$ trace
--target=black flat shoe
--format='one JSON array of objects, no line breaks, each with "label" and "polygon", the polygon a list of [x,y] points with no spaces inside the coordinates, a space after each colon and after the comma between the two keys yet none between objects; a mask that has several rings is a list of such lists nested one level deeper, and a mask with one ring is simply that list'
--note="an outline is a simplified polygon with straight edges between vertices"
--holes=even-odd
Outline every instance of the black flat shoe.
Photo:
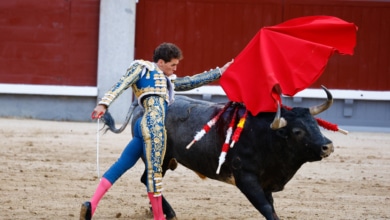
[{"label": "black flat shoe", "polygon": [[80,220],[91,220],[92,215],[91,214],[91,204],[88,200],[87,202],[85,202],[81,205],[80,216]]}]

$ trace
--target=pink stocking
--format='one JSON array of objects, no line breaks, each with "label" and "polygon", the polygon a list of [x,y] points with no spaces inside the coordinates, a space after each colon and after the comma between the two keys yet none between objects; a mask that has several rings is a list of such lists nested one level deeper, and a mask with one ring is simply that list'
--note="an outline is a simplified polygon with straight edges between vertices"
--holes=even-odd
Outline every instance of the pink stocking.
[{"label": "pink stocking", "polygon": [[112,185],[108,180],[103,177],[100,182],[90,202],[91,202],[92,209],[91,211],[92,217],[96,209],[98,204],[104,195],[109,189]]},{"label": "pink stocking", "polygon": [[150,202],[151,202],[154,219],[155,220],[165,220],[165,218],[162,207],[162,196],[160,195],[156,197],[155,198],[154,193],[150,192],[149,191],[148,195]]}]

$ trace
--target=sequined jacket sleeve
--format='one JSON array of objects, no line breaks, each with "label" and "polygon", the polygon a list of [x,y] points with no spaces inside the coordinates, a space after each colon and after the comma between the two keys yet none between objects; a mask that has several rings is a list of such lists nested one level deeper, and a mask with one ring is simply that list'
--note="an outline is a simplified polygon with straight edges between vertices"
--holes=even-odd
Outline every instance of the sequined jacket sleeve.
[{"label": "sequined jacket sleeve", "polygon": [[209,83],[214,81],[220,78],[221,76],[221,72],[219,68],[215,68],[217,69],[212,69],[208,71],[191,76],[182,77],[178,77],[173,81],[174,85],[175,91],[185,91],[193,89]]},{"label": "sequined jacket sleeve", "polygon": [[146,61],[135,61],[130,64],[130,66],[126,72],[114,86],[107,92],[104,95],[101,99],[98,104],[102,104],[107,106],[107,107],[121,94],[133,84],[139,80],[141,73],[144,69],[145,65],[142,64],[146,64],[144,63],[151,64]]}]

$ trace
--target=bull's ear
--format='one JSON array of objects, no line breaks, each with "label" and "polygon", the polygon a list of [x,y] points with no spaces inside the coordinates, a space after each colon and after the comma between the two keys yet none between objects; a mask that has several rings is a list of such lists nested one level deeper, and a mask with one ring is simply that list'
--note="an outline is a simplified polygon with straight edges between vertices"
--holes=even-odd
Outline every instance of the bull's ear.
[{"label": "bull's ear", "polygon": [[285,128],[281,128],[276,130],[276,134],[280,137],[284,139],[287,139],[288,135],[287,136],[287,132]]}]

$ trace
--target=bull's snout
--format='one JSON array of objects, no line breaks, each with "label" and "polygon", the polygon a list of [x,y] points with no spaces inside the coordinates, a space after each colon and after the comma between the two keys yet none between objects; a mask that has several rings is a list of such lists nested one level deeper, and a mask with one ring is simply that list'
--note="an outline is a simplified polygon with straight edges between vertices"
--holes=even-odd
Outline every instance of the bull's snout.
[{"label": "bull's snout", "polygon": [[321,151],[322,151],[321,157],[324,158],[328,157],[330,154],[334,152],[334,148],[333,143],[329,143],[329,144],[324,145],[321,147]]}]

